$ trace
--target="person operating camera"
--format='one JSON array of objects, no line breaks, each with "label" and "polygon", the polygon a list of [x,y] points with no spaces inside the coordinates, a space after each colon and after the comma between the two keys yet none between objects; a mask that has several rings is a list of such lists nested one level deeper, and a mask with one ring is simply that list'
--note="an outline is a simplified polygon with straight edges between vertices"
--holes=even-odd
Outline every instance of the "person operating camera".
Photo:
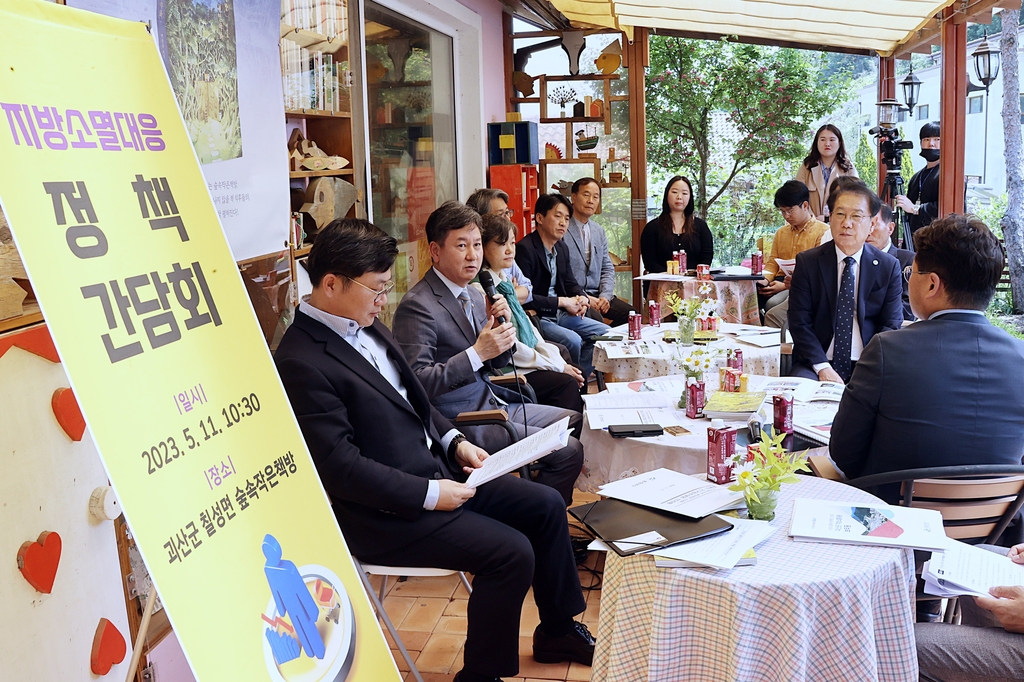
[{"label": "person operating camera", "polygon": [[[927,161],[926,166],[910,179],[907,195],[896,196],[896,205],[908,214],[911,235],[920,228],[928,225],[938,217],[940,133],[940,125],[936,122],[929,122],[920,128],[921,156]],[[904,246],[905,249],[913,246]]]}]

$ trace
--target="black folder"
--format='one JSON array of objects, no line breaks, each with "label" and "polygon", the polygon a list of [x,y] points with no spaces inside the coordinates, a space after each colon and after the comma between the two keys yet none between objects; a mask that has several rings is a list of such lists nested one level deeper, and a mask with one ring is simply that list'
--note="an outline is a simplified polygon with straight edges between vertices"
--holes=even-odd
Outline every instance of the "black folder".
[{"label": "black folder", "polygon": [[[709,537],[732,529],[733,525],[715,515],[709,515],[701,519],[694,520],[672,513],[613,499],[606,499],[596,502],[571,508],[567,511],[603,540],[618,554],[623,557],[660,547],[666,547],[685,542]],[[621,548],[615,543],[625,538],[636,536],[651,531],[656,531],[667,539],[655,544],[641,544]]]}]

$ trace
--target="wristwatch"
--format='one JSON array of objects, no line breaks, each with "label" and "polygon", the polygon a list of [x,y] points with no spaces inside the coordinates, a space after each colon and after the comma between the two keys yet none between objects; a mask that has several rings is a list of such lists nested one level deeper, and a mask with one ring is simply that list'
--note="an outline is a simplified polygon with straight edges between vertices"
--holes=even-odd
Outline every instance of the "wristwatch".
[{"label": "wristwatch", "polygon": [[464,435],[458,433],[452,440],[449,444],[448,451],[448,455],[450,459],[454,460],[455,455],[457,448],[459,444],[468,440]]}]

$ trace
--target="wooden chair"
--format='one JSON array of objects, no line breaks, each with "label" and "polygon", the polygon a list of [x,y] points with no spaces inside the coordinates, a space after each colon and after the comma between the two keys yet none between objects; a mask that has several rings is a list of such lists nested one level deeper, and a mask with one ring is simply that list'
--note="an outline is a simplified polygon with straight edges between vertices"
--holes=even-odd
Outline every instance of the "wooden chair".
[{"label": "wooden chair", "polygon": [[793,353],[793,343],[789,341],[787,337],[788,327],[788,316],[780,330],[780,368],[779,377],[789,376],[792,369],[793,361],[792,357]]},{"label": "wooden chair", "polygon": [[827,455],[808,455],[807,460],[808,464],[813,474],[817,477],[835,481],[842,481],[841,475]]}]

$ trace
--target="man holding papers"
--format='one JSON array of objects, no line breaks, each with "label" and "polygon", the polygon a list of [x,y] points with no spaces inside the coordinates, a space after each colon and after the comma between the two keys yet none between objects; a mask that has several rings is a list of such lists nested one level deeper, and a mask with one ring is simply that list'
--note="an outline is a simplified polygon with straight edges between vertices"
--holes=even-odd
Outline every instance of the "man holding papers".
[{"label": "man holding papers", "polygon": [[[1024,679],[1024,586],[996,586],[990,589],[991,597],[961,597],[962,625],[931,623],[918,623],[915,629],[921,680],[927,682],[998,682]],[[1024,564],[1024,545],[1017,545],[1009,550],[1008,556],[1013,564]],[[991,551],[1006,552],[1004,548],[990,547]],[[1024,568],[1018,567],[1023,575]]]},{"label": "man holding papers", "polygon": [[374,564],[434,567],[469,571],[474,575],[463,669],[455,678],[460,682],[490,681],[518,673],[521,605],[532,584],[541,622],[534,634],[534,657],[543,663],[567,660],[590,664],[595,642],[585,627],[572,618],[586,609],[569,539],[563,498],[552,488],[506,475],[473,489],[460,482],[486,460],[487,453],[470,443],[430,403],[423,387],[391,335],[377,318],[393,285],[391,267],[398,253],[396,240],[364,220],[338,220],[319,233],[307,265],[314,292],[300,304],[295,321],[282,340],[274,359],[304,436],[349,547],[358,559]]},{"label": "man holding papers", "polygon": [[[879,333],[866,345],[843,397],[831,431],[830,454],[837,467],[849,478],[912,468],[966,464],[1020,464],[1024,446],[1024,344],[989,323],[984,314],[1001,275],[1004,259],[998,240],[980,220],[955,213],[915,232],[917,253],[909,283],[911,305],[919,321],[902,330]],[[891,502],[900,494],[895,488],[878,493]]]}]

